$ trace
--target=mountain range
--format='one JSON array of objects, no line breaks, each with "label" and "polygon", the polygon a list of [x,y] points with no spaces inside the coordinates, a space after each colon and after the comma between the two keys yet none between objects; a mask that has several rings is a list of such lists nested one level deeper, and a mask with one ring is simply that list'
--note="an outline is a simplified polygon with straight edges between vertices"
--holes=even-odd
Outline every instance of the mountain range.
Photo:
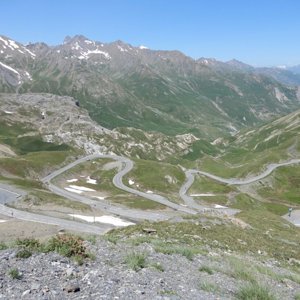
[{"label": "mountain range", "polygon": [[289,113],[300,107],[300,77],[297,67],[289,69],[277,68],[256,68],[235,60],[224,62],[206,58],[194,59],[178,51],[169,51],[151,50],[144,46],[136,47],[121,41],[106,43],[93,41],[81,35],[66,37],[62,45],[52,46],[42,43],[24,45],[4,36],[0,36],[0,93],[46,93],[73,97],[78,104],[88,110],[90,117],[101,125],[110,129],[118,127],[132,127],[148,131],[158,131],[168,135],[192,133],[196,136],[214,139],[220,136],[233,135],[242,128],[259,124]]}]

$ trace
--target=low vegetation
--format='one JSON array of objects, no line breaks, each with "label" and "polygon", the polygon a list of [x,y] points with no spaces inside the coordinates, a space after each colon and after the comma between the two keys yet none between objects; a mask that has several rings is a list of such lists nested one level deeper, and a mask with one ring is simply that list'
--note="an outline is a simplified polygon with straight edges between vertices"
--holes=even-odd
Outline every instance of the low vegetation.
[{"label": "low vegetation", "polygon": [[31,256],[35,252],[51,252],[55,251],[63,256],[71,258],[81,264],[87,259],[89,258],[93,259],[93,256],[87,249],[82,238],[78,236],[70,234],[64,234],[58,235],[52,237],[48,240],[46,242],[42,243],[36,239],[32,238],[20,239],[16,240],[15,245],[19,250],[16,256],[19,258],[27,258]]},{"label": "low vegetation", "polygon": [[8,248],[8,245],[3,242],[0,242],[0,250],[4,250]]},{"label": "low vegetation", "polygon": [[157,263],[152,263],[148,266],[152,267],[157,270],[161,272],[164,272],[164,266],[163,268],[162,264],[155,262]]},{"label": "low vegetation", "polygon": [[21,249],[21,250],[17,252],[16,257],[19,258],[24,259],[29,258],[32,254],[32,252],[30,250],[26,249]]},{"label": "low vegetation", "polygon": [[167,197],[168,198],[176,202],[180,202],[181,201],[179,197],[178,192],[181,186],[185,180],[185,176],[183,171],[177,166],[165,163],[155,161],[147,160],[134,160],[134,166],[133,170],[124,177],[124,183],[128,183],[131,179],[134,183],[134,188],[143,191],[151,191]]},{"label": "low vegetation", "polygon": [[139,271],[141,269],[146,267],[146,261],[147,255],[144,253],[136,253],[134,252],[129,254],[125,257],[124,261],[128,267],[129,268],[135,271]]},{"label": "low vegetation", "polygon": [[219,289],[217,285],[214,283],[206,281],[204,281],[200,283],[200,289],[201,289],[207,292],[210,292],[214,293],[218,292]]},{"label": "low vegetation", "polygon": [[35,189],[30,192],[26,198],[25,196],[24,203],[25,203],[29,205],[40,206],[47,204],[64,207],[74,211],[74,210],[79,211],[85,211],[83,212],[91,211],[91,207],[88,205],[80,202],[67,199],[48,191],[49,190],[41,189]]},{"label": "low vegetation", "polygon": [[[104,158],[83,163],[76,166],[55,179],[54,182],[64,187],[66,183],[66,178],[76,178],[79,180],[75,183],[81,186],[85,186],[101,192],[102,194],[105,193],[107,201],[123,205],[132,208],[146,210],[162,210],[166,208],[165,206],[158,203],[123,191],[115,187],[112,182],[114,176],[116,175],[118,166],[107,167],[107,164],[116,162],[113,160]],[[86,177],[89,176],[98,182],[95,184],[90,184],[86,182]],[[126,180],[123,181],[126,183]]]},{"label": "low vegetation", "polygon": [[262,180],[261,185],[257,187],[257,192],[263,197],[271,203],[280,203],[288,205],[296,206],[300,206],[300,197],[299,199],[300,189],[298,183],[300,179],[300,169],[299,165],[293,165],[295,166],[284,167],[277,169],[268,180]]},{"label": "low vegetation", "polygon": [[237,293],[237,299],[244,300],[249,300],[253,299],[258,300],[276,300],[275,296],[268,289],[268,288],[262,286],[256,283],[250,283],[240,287]]},{"label": "low vegetation", "polygon": [[245,262],[241,261],[241,260],[234,257],[229,257],[229,262],[230,270],[229,275],[238,280],[249,281],[247,282],[256,283],[257,281],[257,279],[255,275],[255,270],[249,265],[245,264]]},{"label": "low vegetation", "polygon": [[18,269],[16,268],[12,268],[11,270],[10,268],[8,275],[9,273],[9,275],[12,279],[16,279],[18,280],[22,278],[22,277]]},{"label": "low vegetation", "polygon": [[185,257],[189,260],[192,260],[195,253],[199,252],[198,250],[187,246],[166,244],[162,243],[161,243],[158,245],[154,246],[155,251],[165,254],[171,255],[172,254],[179,254]]},{"label": "low vegetation", "polygon": [[69,257],[80,257],[85,258],[89,257],[89,255],[81,237],[67,234],[63,234],[65,235],[58,235],[51,238],[47,243],[44,248],[46,252],[53,251],[54,251],[64,256]]},{"label": "low vegetation", "polygon": [[[177,223],[161,222],[150,224],[146,223],[112,231],[108,234],[114,240],[120,240],[125,239],[132,243],[138,244],[143,243],[151,243],[157,251],[164,253],[178,253],[184,255],[190,258],[195,254],[205,252],[207,247],[216,248],[226,251],[233,251],[243,254],[252,254],[256,256],[260,253],[265,256],[277,259],[285,263],[292,258],[300,260],[299,244],[300,234],[298,229],[291,225],[280,217],[266,210],[254,209],[240,212],[236,218],[230,218],[226,219],[208,215],[199,217],[198,220],[192,219]],[[150,226],[156,231],[155,235],[150,237],[143,232],[143,228]]]},{"label": "low vegetation", "polygon": [[199,270],[200,272],[204,272],[210,275],[212,275],[214,273],[212,268],[206,265],[204,265],[200,267]]}]

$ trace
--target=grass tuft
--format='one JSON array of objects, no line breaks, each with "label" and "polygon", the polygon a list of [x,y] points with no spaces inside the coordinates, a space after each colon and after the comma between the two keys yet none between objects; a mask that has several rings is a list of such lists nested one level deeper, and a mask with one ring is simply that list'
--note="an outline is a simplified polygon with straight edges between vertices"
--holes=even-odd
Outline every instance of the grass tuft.
[{"label": "grass tuft", "polygon": [[255,274],[255,270],[251,267],[246,264],[240,260],[236,258],[230,257],[229,262],[232,269],[230,273],[232,274],[230,274],[233,278],[241,280],[248,281],[252,283],[256,283],[257,282]]},{"label": "grass tuft", "polygon": [[144,253],[134,253],[134,252],[129,254],[125,257],[125,261],[124,261],[130,269],[134,269],[132,270],[137,271],[141,269],[146,267],[146,254]]},{"label": "grass tuft", "polygon": [[159,263],[152,263],[150,266],[161,272],[164,272],[164,267]]},{"label": "grass tuft", "polygon": [[9,274],[12,279],[18,279],[18,280],[22,278],[22,277],[18,269],[17,268],[13,268],[11,269],[10,269],[8,274]]},{"label": "grass tuft", "polygon": [[158,252],[169,255],[174,254],[179,254],[185,257],[189,260],[192,260],[195,252],[195,250],[191,248],[184,246],[176,245],[172,245],[164,244],[160,243],[159,245],[155,246],[155,251]]},{"label": "grass tuft", "polygon": [[251,283],[241,287],[238,291],[236,295],[237,297],[237,299],[244,300],[274,300],[276,299],[274,295],[265,287],[261,286],[256,283]]},{"label": "grass tuft", "polygon": [[8,247],[4,242],[0,242],[0,250],[4,250],[8,248]]},{"label": "grass tuft", "polygon": [[217,285],[213,283],[204,281],[205,282],[201,282],[200,285],[200,289],[201,289],[208,292],[214,292],[214,293],[218,291],[219,289]]},{"label": "grass tuft", "polygon": [[213,270],[208,266],[206,265],[204,265],[200,267],[199,270],[201,272],[205,272],[210,275],[214,274],[213,273]]},{"label": "grass tuft", "polygon": [[21,249],[21,250],[17,252],[16,257],[19,258],[25,259],[30,257],[31,255],[32,257],[32,252],[30,250],[26,249]]},{"label": "grass tuft", "polygon": [[24,239],[17,239],[15,243],[17,247],[29,250],[35,251],[39,249],[41,245],[39,241],[37,239],[31,238],[26,238]]}]

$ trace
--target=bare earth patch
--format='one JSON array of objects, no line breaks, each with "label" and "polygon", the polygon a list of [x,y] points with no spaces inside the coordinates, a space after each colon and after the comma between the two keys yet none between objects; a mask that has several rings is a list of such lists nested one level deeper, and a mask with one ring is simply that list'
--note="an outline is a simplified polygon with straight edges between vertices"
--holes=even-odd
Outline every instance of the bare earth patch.
[{"label": "bare earth patch", "polygon": [[117,161],[113,161],[115,162],[110,162],[105,164],[102,168],[103,170],[108,171],[113,169],[118,168],[119,171],[122,166],[123,165],[119,162]]},{"label": "bare earth patch", "polygon": [[15,152],[11,150],[8,146],[0,144],[0,157],[12,156],[16,156]]},{"label": "bare earth patch", "polygon": [[7,222],[0,223],[0,242],[9,242],[18,238],[32,238],[45,239],[57,233],[60,228],[57,226],[44,224],[13,219],[0,216],[1,220],[7,219]]}]

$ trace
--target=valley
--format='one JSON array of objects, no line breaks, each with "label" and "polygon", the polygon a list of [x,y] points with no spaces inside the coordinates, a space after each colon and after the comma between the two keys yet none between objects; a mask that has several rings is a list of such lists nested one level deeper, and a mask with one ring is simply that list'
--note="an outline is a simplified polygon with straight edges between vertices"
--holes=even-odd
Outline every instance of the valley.
[{"label": "valley", "polygon": [[[83,36],[68,37],[62,45],[50,46],[43,43],[24,45],[2,35],[0,39],[0,250],[3,272],[0,287],[12,287],[14,282],[5,275],[10,267],[18,266],[24,274],[29,271],[20,265],[19,251],[28,251],[31,265],[39,265],[36,260],[43,256],[50,268],[40,267],[47,276],[41,280],[43,286],[51,276],[52,268],[62,268],[59,275],[63,282],[79,282],[85,296],[92,291],[96,295],[98,285],[114,281],[119,271],[123,277],[117,281],[136,287],[135,275],[139,273],[146,283],[140,286],[147,296],[128,288],[125,296],[119,291],[114,292],[123,299],[150,299],[150,295],[159,299],[167,299],[174,292],[178,297],[173,299],[183,299],[187,288],[188,299],[235,299],[239,286],[250,285],[256,290],[262,286],[271,286],[277,299],[297,299],[300,292],[299,266],[300,212],[300,154],[299,135],[300,119],[299,76],[291,70],[271,68],[255,68],[235,60],[226,62],[203,58],[193,59],[178,51],[162,51],[135,47],[120,41],[105,43],[93,41]],[[50,282],[51,288],[62,299],[76,299],[76,294],[65,293],[60,283]],[[183,282],[172,275],[178,262],[180,270],[194,283]],[[15,298],[21,297],[29,281],[19,281]],[[100,264],[105,273],[99,283],[98,273]],[[66,274],[64,258],[73,271]],[[35,297],[35,289],[29,287],[28,297]],[[185,265],[194,270],[194,274],[186,274]],[[153,286],[163,293],[154,295]],[[195,283],[198,277],[204,281],[200,285]],[[110,289],[114,291],[118,283],[113,283]],[[162,283],[156,283],[156,277],[161,277]],[[0,290],[0,295],[13,295]],[[36,277],[39,271],[31,269]],[[87,249],[98,256],[86,253]]]}]

